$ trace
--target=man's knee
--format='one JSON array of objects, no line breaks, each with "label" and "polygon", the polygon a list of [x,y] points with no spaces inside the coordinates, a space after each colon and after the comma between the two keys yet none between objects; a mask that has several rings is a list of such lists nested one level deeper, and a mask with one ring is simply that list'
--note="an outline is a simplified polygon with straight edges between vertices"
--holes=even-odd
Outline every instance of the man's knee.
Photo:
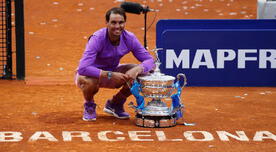
[{"label": "man's knee", "polygon": [[93,94],[97,93],[99,89],[99,80],[96,78],[89,77],[85,76],[79,76],[78,79],[78,85],[82,91],[88,90],[92,91]]}]

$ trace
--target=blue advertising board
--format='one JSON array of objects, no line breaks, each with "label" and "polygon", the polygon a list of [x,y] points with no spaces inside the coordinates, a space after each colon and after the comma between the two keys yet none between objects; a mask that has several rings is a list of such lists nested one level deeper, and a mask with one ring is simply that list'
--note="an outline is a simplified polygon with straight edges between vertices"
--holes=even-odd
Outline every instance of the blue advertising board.
[{"label": "blue advertising board", "polygon": [[159,51],[158,55],[162,63],[160,67],[162,73],[175,76],[179,73],[185,73],[187,77],[189,86],[276,86],[276,20],[160,20],[157,25],[157,48],[163,48],[163,50]]}]

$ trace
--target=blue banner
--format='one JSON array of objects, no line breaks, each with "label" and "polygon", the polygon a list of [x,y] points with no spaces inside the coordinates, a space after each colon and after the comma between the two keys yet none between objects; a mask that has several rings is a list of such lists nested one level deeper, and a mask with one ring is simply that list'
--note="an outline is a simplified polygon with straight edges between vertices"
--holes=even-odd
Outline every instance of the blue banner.
[{"label": "blue banner", "polygon": [[163,73],[175,76],[179,73],[185,73],[187,77],[189,86],[276,86],[276,20],[258,20],[246,20],[222,20],[171,20],[160,20],[157,25],[157,48],[163,48],[163,50],[159,52],[159,57],[162,63],[160,68]]}]

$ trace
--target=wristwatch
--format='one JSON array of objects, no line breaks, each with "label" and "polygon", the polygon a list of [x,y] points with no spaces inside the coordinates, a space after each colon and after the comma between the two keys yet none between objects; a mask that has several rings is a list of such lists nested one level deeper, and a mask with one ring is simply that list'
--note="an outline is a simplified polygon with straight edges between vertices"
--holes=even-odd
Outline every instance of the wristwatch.
[{"label": "wristwatch", "polygon": [[113,72],[109,71],[108,70],[107,75],[108,80],[110,80],[112,77],[112,73]]}]

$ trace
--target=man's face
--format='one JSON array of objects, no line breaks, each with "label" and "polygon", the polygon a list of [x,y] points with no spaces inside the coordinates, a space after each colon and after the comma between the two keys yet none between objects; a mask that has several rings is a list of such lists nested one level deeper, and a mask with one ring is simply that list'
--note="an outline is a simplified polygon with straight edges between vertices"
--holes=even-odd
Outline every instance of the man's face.
[{"label": "man's face", "polygon": [[125,25],[125,22],[124,17],[119,14],[115,14],[111,13],[110,16],[110,18],[108,22],[107,21],[107,26],[109,34],[109,36],[113,37],[116,38],[114,37],[119,37],[124,29]]}]

